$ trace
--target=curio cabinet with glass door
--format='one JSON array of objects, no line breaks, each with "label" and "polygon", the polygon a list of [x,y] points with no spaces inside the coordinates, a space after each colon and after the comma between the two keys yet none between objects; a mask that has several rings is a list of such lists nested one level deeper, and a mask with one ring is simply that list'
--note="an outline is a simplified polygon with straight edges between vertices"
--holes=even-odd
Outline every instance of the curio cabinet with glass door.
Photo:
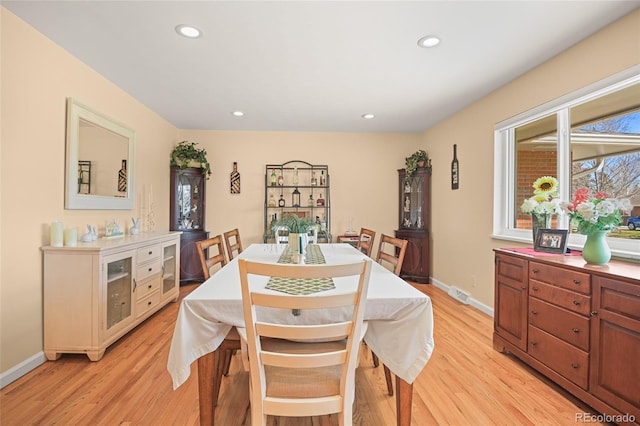
[{"label": "curio cabinet with glass door", "polygon": [[430,271],[430,244],[429,239],[430,213],[430,186],[431,168],[424,167],[418,169],[408,178],[405,169],[398,170],[399,178],[399,227],[395,232],[395,236],[408,241],[400,276],[421,283],[428,283]]},{"label": "curio cabinet with glass door", "polygon": [[171,166],[171,174],[170,183],[171,187],[170,200],[170,230],[181,231],[180,246],[180,282],[203,281],[204,277],[196,246],[197,242],[208,238],[209,233],[205,229],[205,194],[206,172],[202,169],[197,167],[183,168],[176,166]]}]

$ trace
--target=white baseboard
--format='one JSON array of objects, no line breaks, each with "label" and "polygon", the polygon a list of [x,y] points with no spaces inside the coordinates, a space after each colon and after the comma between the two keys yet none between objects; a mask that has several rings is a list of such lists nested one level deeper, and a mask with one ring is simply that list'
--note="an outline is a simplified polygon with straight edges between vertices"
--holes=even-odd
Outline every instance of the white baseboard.
[{"label": "white baseboard", "polygon": [[[470,297],[468,303],[471,306],[488,315],[492,317],[494,316],[494,309],[480,302],[472,297]],[[432,277],[430,279],[432,284],[449,294],[452,287],[445,284]]]},{"label": "white baseboard", "polygon": [[43,352],[39,352],[6,371],[0,374],[0,389],[3,388],[14,381],[46,362],[46,358]]}]

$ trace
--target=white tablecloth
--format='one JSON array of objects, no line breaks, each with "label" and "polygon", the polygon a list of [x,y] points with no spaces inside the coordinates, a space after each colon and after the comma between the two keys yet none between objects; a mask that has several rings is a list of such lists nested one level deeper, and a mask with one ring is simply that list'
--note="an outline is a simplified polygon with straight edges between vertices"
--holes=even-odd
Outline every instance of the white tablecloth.
[{"label": "white tablecloth", "polygon": [[[431,299],[380,265],[374,262],[371,275],[364,318],[369,324],[365,342],[392,372],[407,382],[412,383],[427,363],[434,349],[433,332],[433,314]],[[276,262],[287,245],[253,244],[182,300],[170,349],[167,367],[172,378],[174,390],[186,381],[190,374],[190,364],[202,356],[215,350],[221,343],[232,326],[244,327],[240,284],[237,258],[263,262]],[[350,263],[366,257],[349,244],[320,244],[326,263]],[[355,279],[334,279],[337,288],[329,292],[337,292],[356,285]],[[295,318],[290,311],[283,314],[282,321],[296,321],[309,320],[310,310]],[[267,283],[266,279],[255,284],[264,287]],[[311,320],[322,321],[320,317]]]}]

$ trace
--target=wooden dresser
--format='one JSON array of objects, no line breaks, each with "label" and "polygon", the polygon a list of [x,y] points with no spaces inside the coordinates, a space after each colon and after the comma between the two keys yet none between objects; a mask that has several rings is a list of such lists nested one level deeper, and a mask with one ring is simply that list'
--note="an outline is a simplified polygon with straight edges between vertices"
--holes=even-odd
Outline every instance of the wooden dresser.
[{"label": "wooden dresser", "polygon": [[607,417],[606,422],[640,424],[640,263],[613,261],[603,266],[586,265],[581,256],[540,255],[504,249],[495,249],[495,301],[493,345],[496,350],[513,354]]}]

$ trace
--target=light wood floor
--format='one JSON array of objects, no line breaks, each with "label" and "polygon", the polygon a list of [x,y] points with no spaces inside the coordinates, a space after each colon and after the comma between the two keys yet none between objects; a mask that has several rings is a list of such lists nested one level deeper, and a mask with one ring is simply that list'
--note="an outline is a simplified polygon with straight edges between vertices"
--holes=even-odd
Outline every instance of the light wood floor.
[{"label": "light wood floor", "polygon": [[[192,364],[192,374],[186,383],[173,392],[166,366],[168,353],[179,303],[172,303],[109,348],[101,362],[91,362],[84,355],[64,355],[57,361],[46,363],[0,391],[0,425],[7,426],[33,424],[44,425],[198,425],[197,364]],[[492,349],[492,318],[459,303],[431,285],[415,285],[433,299],[436,348],[430,361],[414,384],[413,425],[574,425],[576,413],[591,412],[587,407],[579,405],[559,389],[519,362]],[[372,368],[370,352],[366,349],[358,370],[354,424],[364,426],[394,425],[395,421],[395,399],[386,395],[386,387],[382,368]],[[224,426],[242,425],[248,409],[248,379],[236,359],[232,364],[230,375],[224,379],[216,415],[216,424]],[[337,418],[270,419],[271,423],[285,426],[302,425],[337,424]],[[181,298],[189,293],[196,285],[181,287]]]}]

